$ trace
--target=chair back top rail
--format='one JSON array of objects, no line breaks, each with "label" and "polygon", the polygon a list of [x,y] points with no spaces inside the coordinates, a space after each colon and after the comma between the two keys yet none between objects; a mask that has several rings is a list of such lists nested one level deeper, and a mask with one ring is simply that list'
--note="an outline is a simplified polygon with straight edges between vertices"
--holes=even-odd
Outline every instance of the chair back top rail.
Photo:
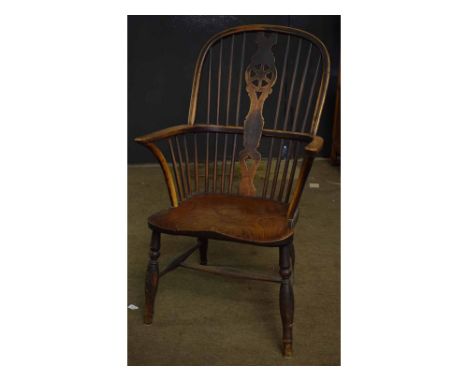
[{"label": "chair back top rail", "polygon": [[[273,129],[299,131],[315,136],[317,132],[330,76],[330,59],[328,51],[322,41],[314,35],[302,30],[279,25],[255,24],[230,28],[215,35],[206,42],[199,55],[195,67],[188,118],[188,125],[195,125],[201,115],[198,109],[201,96],[206,103],[204,122],[208,124],[229,125],[233,122],[239,127],[241,105],[248,107],[245,102],[246,90],[248,91],[248,69],[254,69],[252,65],[258,57],[266,58],[272,52],[274,56],[283,56],[281,60],[277,60],[273,75],[275,76],[272,86],[277,82],[275,89],[270,89],[272,99],[265,101],[272,112],[276,111],[274,121],[270,122]],[[252,46],[246,46],[246,35],[252,35],[258,44],[257,51],[252,51]],[[249,32],[267,32],[263,42],[258,42],[258,35]],[[287,44],[277,43],[277,36],[283,36]],[[293,38],[298,42],[293,46]],[[306,124],[310,119],[310,124],[308,129]],[[320,85],[316,91],[317,80]],[[313,46],[318,53],[313,53]],[[259,78],[253,75],[252,80]],[[270,79],[263,76],[264,81]],[[285,44],[286,50],[281,50]],[[278,112],[283,115],[278,118]],[[312,63],[316,63],[315,68]]]}]

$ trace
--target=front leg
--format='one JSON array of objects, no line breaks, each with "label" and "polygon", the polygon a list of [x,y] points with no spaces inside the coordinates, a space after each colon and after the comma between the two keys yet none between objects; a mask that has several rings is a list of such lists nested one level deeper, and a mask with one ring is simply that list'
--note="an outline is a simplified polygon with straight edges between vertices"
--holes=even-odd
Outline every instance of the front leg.
[{"label": "front leg", "polygon": [[159,279],[159,267],[160,245],[160,241],[161,233],[153,230],[151,240],[149,256],[149,260],[147,268],[145,288],[145,303],[144,324],[151,324],[153,319],[154,307],[155,296],[156,296]]},{"label": "front leg", "polygon": [[286,358],[292,356],[292,332],[294,309],[294,295],[291,280],[291,266],[290,245],[286,245],[281,247],[280,248],[280,257],[279,261],[280,269],[280,275],[282,279],[280,290],[280,310],[283,328],[283,354]]}]

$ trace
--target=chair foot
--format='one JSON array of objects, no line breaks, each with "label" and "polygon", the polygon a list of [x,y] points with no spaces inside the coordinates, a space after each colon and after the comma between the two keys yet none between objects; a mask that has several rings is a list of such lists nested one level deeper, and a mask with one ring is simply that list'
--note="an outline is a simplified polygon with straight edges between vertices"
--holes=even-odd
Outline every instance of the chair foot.
[{"label": "chair foot", "polygon": [[293,340],[292,333],[294,310],[294,296],[291,278],[291,246],[287,245],[280,248],[280,258],[279,262],[280,268],[280,275],[282,279],[280,290],[280,308],[283,330],[283,354],[286,358],[292,356],[292,344]]},{"label": "chair foot", "polygon": [[154,305],[159,279],[159,261],[158,261],[160,254],[160,233],[153,231],[151,241],[150,247],[149,258],[146,275],[145,290],[145,300],[144,323],[148,325],[152,324],[154,309]]},{"label": "chair foot", "polygon": [[292,349],[292,343],[283,343],[283,356],[286,357],[292,357],[293,352]]},{"label": "chair foot", "polygon": [[208,239],[204,238],[198,238],[198,242],[200,243],[199,254],[200,252],[200,265],[207,265],[207,255],[208,243]]},{"label": "chair foot", "polygon": [[146,325],[151,325],[152,323],[152,317],[147,317],[146,313],[145,312],[144,323]]}]

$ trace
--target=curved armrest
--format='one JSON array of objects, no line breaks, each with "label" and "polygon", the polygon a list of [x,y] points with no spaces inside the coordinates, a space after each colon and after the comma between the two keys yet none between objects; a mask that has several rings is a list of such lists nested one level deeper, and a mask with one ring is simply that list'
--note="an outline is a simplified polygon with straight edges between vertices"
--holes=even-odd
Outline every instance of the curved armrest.
[{"label": "curved armrest", "polygon": [[319,136],[314,136],[313,141],[308,144],[305,148],[306,153],[310,155],[317,155],[321,150],[323,146],[324,140]]},{"label": "curved armrest", "polygon": [[150,150],[160,163],[165,179],[168,190],[171,203],[173,207],[178,207],[178,201],[174,179],[165,156],[160,149],[156,146],[155,142],[182,134],[194,127],[190,125],[177,125],[154,132],[135,138],[134,141],[145,146]]},{"label": "curved armrest", "polygon": [[173,207],[178,207],[178,200],[175,185],[174,179],[170,169],[167,161],[164,155],[160,149],[155,145],[152,139],[137,141],[139,140],[135,139],[138,143],[141,143],[150,150],[160,163],[165,179],[168,190],[171,203]]},{"label": "curved armrest", "polygon": [[305,156],[300,171],[299,180],[297,184],[291,201],[288,208],[288,218],[293,220],[297,209],[304,187],[312,165],[315,156],[319,153],[323,146],[324,140],[318,136],[314,136],[312,141],[305,148]]},{"label": "curved armrest", "polygon": [[[146,144],[169,138],[186,133],[202,133],[207,132],[233,134],[243,134],[244,130],[243,126],[225,125],[199,124],[190,125],[184,124],[182,125],[178,125],[167,128],[135,138],[135,142],[142,144]],[[310,135],[305,133],[286,131],[268,129],[264,128],[262,131],[262,135],[267,137],[287,139],[302,141],[310,141]],[[323,144],[323,140],[319,137],[315,136],[313,142],[317,146],[317,142],[321,140]]]},{"label": "curved armrest", "polygon": [[173,136],[178,135],[187,131],[193,128],[191,125],[178,125],[170,127],[157,131],[135,138],[134,141],[141,144],[146,144],[169,138]]}]

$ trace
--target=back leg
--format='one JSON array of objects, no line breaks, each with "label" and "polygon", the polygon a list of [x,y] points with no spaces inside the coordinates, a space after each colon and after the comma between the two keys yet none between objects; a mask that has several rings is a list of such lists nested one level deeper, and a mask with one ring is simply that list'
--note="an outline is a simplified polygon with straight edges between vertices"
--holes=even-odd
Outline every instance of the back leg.
[{"label": "back leg", "polygon": [[199,251],[200,255],[200,264],[203,265],[207,265],[207,255],[208,243],[208,239],[204,238],[198,238],[198,241],[200,245]]}]

